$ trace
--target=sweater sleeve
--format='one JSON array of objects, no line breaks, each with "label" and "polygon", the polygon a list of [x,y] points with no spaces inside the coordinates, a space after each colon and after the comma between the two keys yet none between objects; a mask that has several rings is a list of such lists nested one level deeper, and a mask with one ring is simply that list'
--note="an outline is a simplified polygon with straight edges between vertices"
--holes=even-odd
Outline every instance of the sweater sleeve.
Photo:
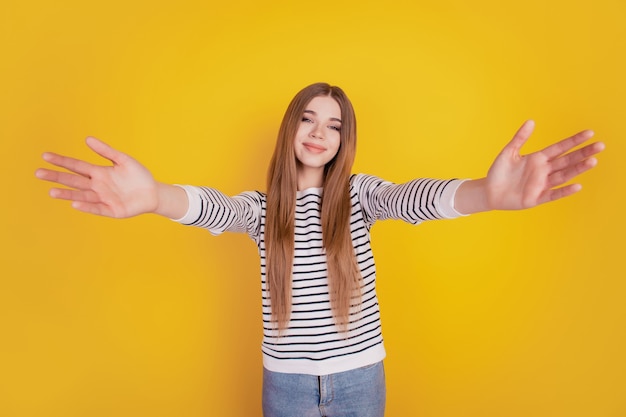
[{"label": "sweater sleeve", "polygon": [[186,192],[189,202],[188,211],[182,218],[173,220],[182,224],[204,228],[214,235],[218,235],[226,231],[246,233],[252,238],[256,240],[260,234],[262,216],[264,204],[264,195],[259,192],[246,192],[230,197],[215,189],[207,187],[198,187],[186,185],[180,186]]},{"label": "sweater sleeve", "polygon": [[418,224],[427,220],[456,218],[462,215],[454,209],[454,199],[456,191],[464,180],[442,180],[423,178],[414,180],[401,184],[395,184],[370,175],[358,174],[352,177],[351,182],[353,188],[356,192],[365,220],[371,227],[377,220],[392,219],[399,219],[412,224]]}]

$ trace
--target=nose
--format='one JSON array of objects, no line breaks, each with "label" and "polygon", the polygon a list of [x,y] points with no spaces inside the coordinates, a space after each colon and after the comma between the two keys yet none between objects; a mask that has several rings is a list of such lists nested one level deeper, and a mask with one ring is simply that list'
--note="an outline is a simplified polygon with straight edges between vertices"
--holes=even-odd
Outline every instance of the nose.
[{"label": "nose", "polygon": [[314,125],[311,130],[310,135],[312,138],[323,139],[324,139],[323,133],[321,125]]}]

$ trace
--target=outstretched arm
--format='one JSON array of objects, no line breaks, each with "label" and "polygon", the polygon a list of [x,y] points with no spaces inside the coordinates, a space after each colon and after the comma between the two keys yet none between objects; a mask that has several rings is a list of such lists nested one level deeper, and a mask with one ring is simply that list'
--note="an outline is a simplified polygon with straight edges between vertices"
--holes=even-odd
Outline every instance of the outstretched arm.
[{"label": "outstretched arm", "polygon": [[526,121],[513,138],[498,155],[485,178],[464,182],[457,191],[454,204],[457,211],[467,214],[491,210],[513,210],[529,208],[568,196],[580,190],[581,184],[563,185],[596,165],[597,160],[592,156],[604,150],[604,144],[600,142],[593,143],[576,150],[572,150],[592,138],[593,132],[589,130],[582,131],[568,138],[547,147],[537,152],[522,156],[520,150],[530,136],[534,128],[534,121]]},{"label": "outstretched arm", "polygon": [[80,211],[109,217],[124,218],[146,213],[154,213],[170,218],[180,218],[186,213],[188,204],[187,196],[182,188],[155,181],[151,173],[137,161],[128,155],[116,150],[103,142],[89,136],[85,142],[97,154],[111,161],[112,166],[99,166],[84,161],[53,153],[43,153],[43,159],[51,164],[64,169],[70,172],[41,168],[36,171],[36,176],[43,180],[49,181],[69,188],[51,188],[50,197],[72,201],[72,206]]}]

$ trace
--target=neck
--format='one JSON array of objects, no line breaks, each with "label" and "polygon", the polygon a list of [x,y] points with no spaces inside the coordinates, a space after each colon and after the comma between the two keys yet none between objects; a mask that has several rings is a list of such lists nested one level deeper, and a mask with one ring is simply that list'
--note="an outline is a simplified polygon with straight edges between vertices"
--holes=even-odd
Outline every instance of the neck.
[{"label": "neck", "polygon": [[305,167],[299,166],[297,174],[297,190],[299,191],[304,190],[310,188],[319,188],[323,186],[324,171],[324,167],[317,168]]}]

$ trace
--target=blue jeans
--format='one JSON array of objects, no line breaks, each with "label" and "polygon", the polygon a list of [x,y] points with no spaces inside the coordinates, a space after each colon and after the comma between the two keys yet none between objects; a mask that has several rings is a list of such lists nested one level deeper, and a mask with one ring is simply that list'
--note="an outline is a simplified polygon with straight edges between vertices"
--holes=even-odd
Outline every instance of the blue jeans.
[{"label": "blue jeans", "polygon": [[375,364],[344,372],[321,376],[298,374],[279,373],[263,369],[263,417],[384,417],[386,393],[384,369],[382,361]]}]

